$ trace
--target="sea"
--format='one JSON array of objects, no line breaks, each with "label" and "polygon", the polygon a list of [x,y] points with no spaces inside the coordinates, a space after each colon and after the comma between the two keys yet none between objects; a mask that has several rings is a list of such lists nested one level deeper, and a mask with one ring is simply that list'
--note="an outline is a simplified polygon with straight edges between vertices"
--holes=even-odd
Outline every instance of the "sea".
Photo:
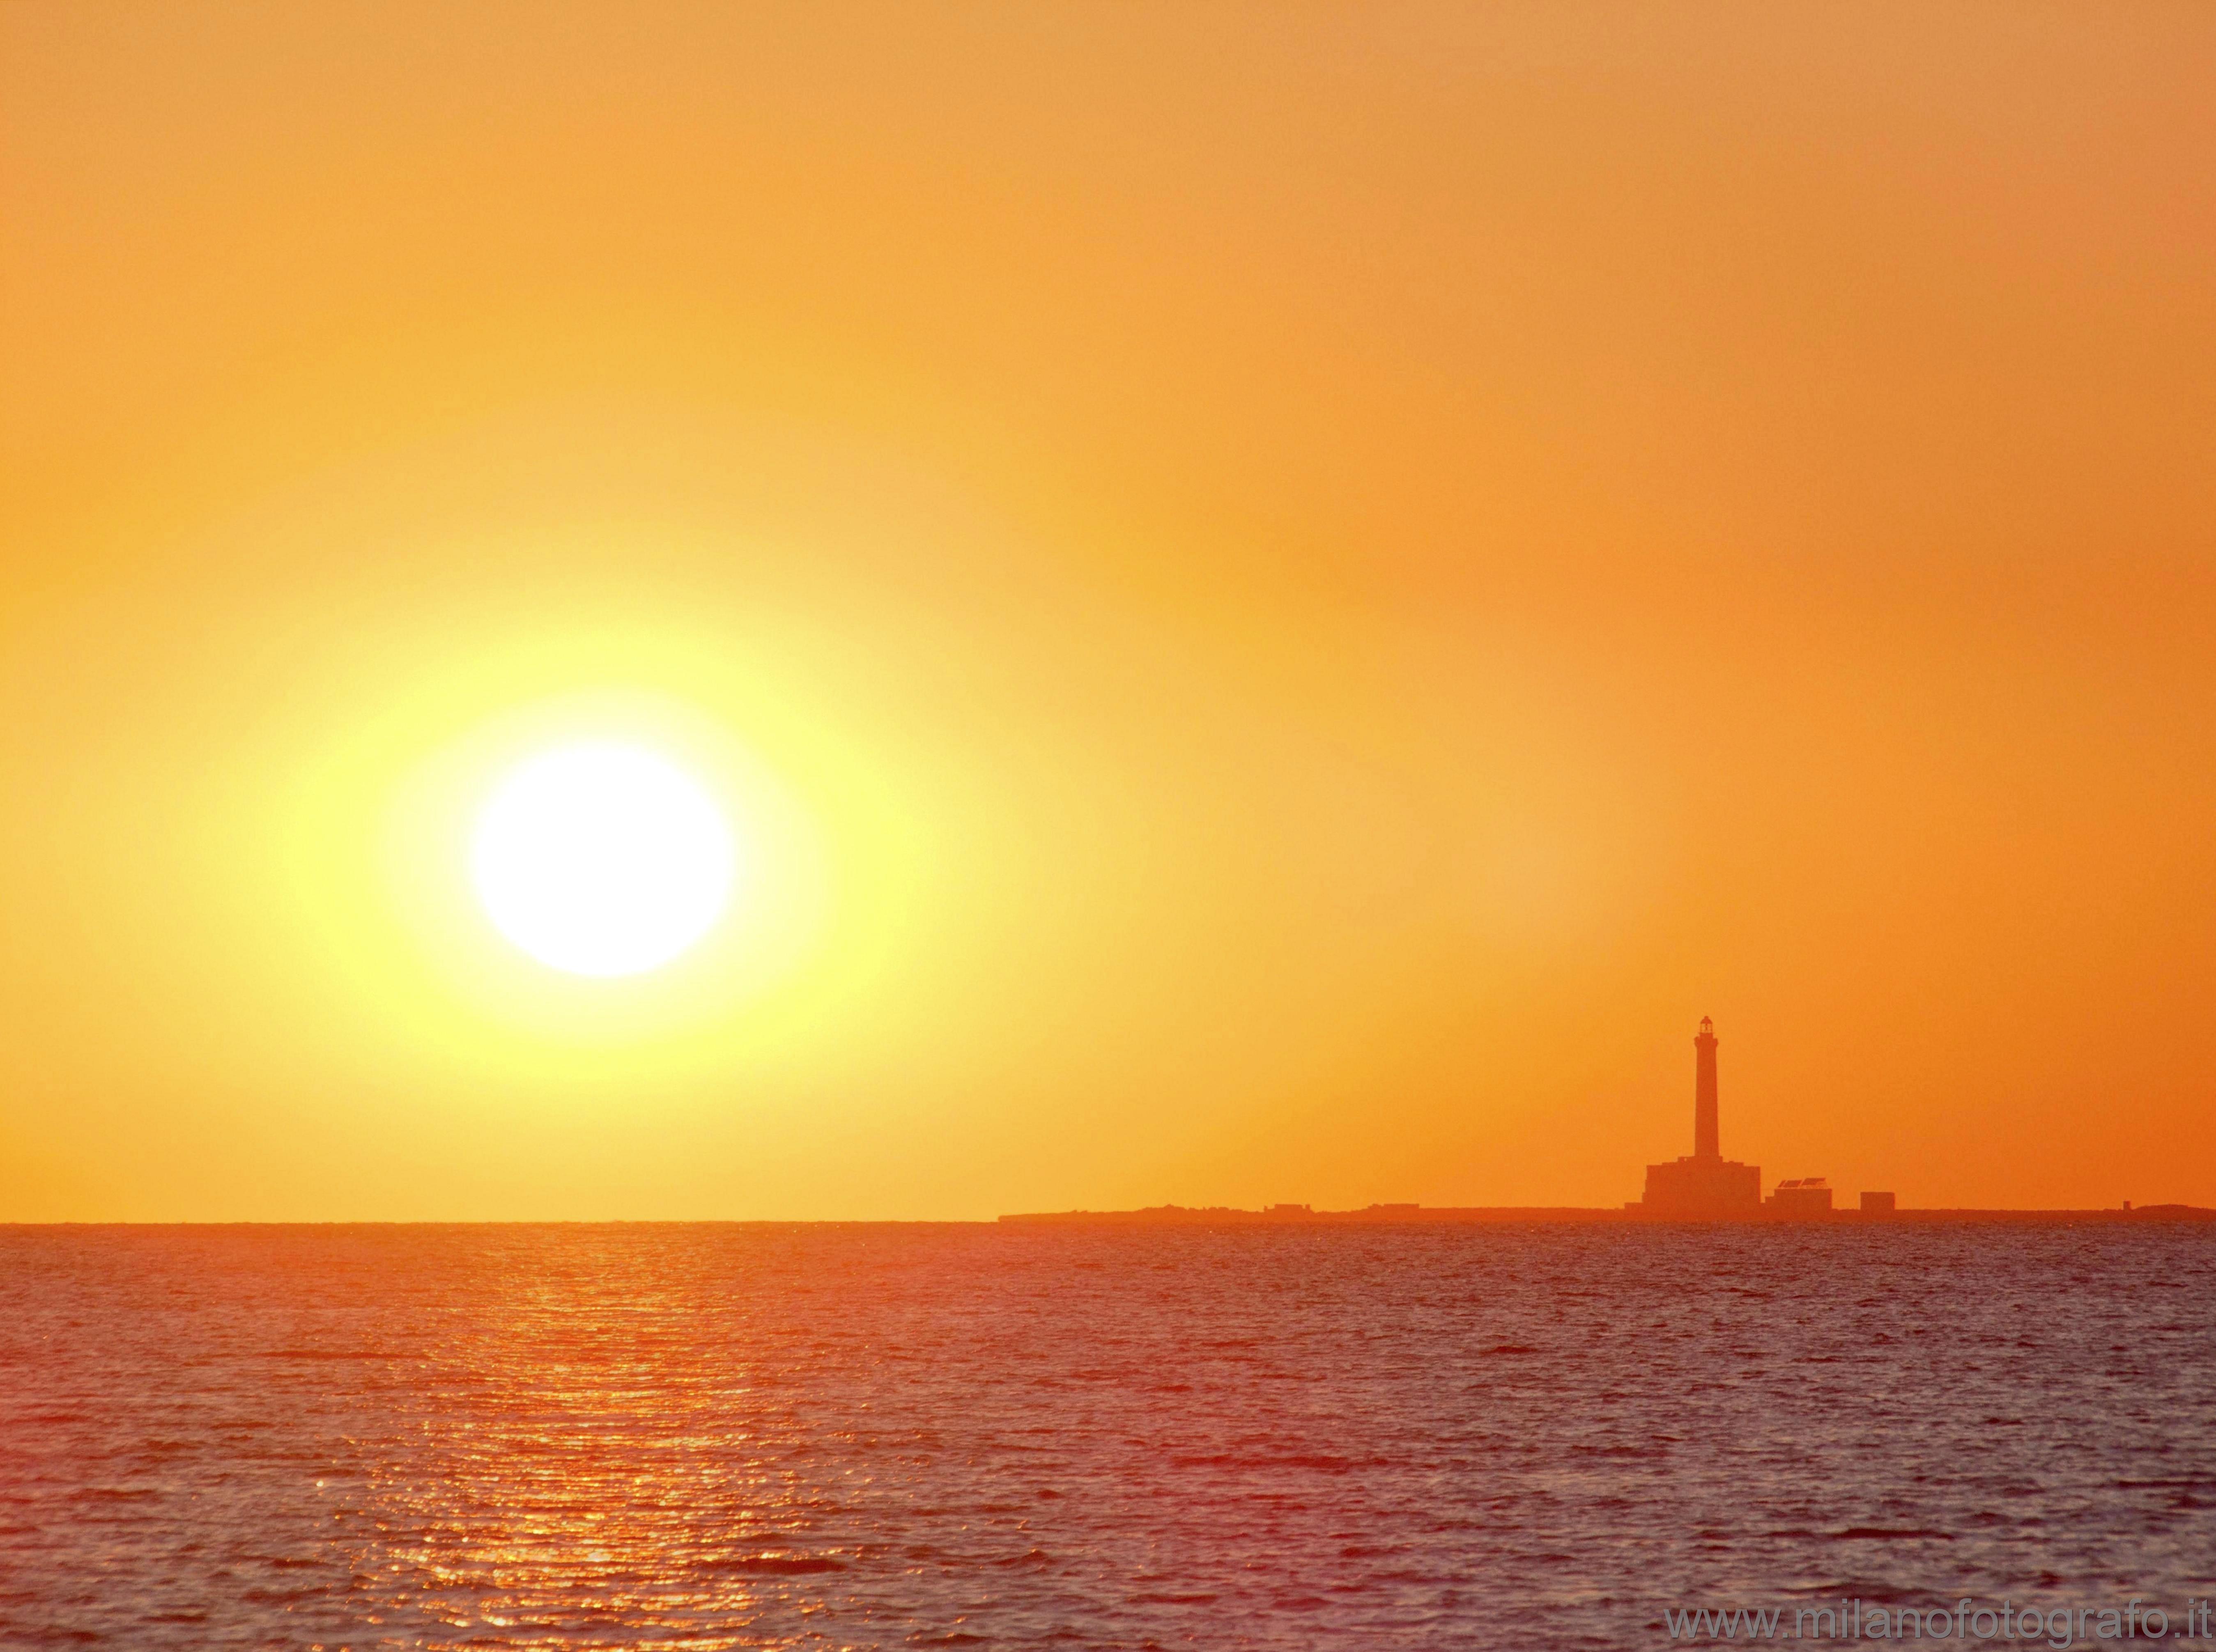
[{"label": "sea", "polygon": [[[2196,1604],[2216,1594],[2216,1225],[2099,1222],[1946,1225],[1909,1221],[1772,1226],[736,1225],[0,1227],[0,1647],[16,1649],[1288,1649],[1611,1648],[1725,1643],[1718,1613],[1749,1612],[1727,1638],[1909,1638],[2076,1646],[2167,1638],[2216,1644]],[[2130,1610],[2135,1634],[2102,1639],[2101,1612]]]}]

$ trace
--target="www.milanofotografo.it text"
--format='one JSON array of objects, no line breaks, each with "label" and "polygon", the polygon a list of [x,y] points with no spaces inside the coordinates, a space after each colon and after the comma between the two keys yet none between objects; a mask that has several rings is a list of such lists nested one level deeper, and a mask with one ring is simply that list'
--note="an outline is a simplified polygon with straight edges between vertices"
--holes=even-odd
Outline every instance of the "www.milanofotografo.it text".
[{"label": "www.milanofotografo.it text", "polygon": [[1924,1607],[1851,1600],[1790,1607],[1719,1606],[1663,1608],[1660,1626],[1671,1641],[1713,1642],[1808,1640],[2041,1643],[2057,1649],[2110,1642],[2161,1641],[2216,1643],[2209,1599],[2194,1598],[2174,1611],[2135,1596],[2126,1601],[2097,1605],[1989,1602],[1965,1597],[1953,1605]]}]

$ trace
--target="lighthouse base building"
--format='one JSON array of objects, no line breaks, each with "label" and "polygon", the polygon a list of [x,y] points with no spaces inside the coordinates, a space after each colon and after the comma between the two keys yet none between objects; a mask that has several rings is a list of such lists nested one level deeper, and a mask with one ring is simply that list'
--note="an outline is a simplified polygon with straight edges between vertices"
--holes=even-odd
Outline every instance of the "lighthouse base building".
[{"label": "lighthouse base building", "polygon": [[1760,1167],[1715,1158],[1704,1159],[1696,1156],[1647,1166],[1641,1208],[1648,1212],[1694,1217],[1754,1213],[1762,1207]]}]

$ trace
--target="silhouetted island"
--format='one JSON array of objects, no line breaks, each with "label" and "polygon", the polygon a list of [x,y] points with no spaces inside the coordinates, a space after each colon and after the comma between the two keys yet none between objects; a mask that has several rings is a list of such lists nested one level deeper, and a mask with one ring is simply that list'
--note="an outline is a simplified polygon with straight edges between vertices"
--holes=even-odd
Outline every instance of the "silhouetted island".
[{"label": "silhouetted island", "polygon": [[[1637,1214],[1677,1219],[1739,1219],[1767,1216],[1801,1219],[1832,1215],[1832,1192],[1824,1176],[1808,1176],[1780,1181],[1767,1201],[1762,1197],[1760,1167],[1720,1158],[1716,1039],[1711,1017],[1702,1017],[1695,1038],[1696,1060],[1694,1153],[1670,1162],[1647,1166],[1643,1199],[1625,1207]],[[1865,1191],[1861,1194],[1857,1214],[1890,1217],[1897,1213],[1896,1195],[1889,1191]]]},{"label": "silhouetted island", "polygon": [[1897,1223],[1996,1223],[2216,1221],[2216,1209],[2176,1204],[2094,1209],[1904,1208],[1874,1216],[1857,1209],[1827,1210],[1813,1216],[1775,1210],[1766,1203],[1753,1212],[1733,1217],[1657,1215],[1635,1201],[1620,1208],[1583,1207],[1431,1207],[1382,1204],[1339,1212],[1281,1204],[1257,1210],[1223,1207],[1196,1207],[1167,1205],[1123,1211],[1076,1211],[1002,1214],[997,1221],[1011,1225],[1371,1225],[1400,1224],[1634,1224],[1732,1221],[1756,1224],[1814,1221],[1831,1224]]},{"label": "silhouetted island", "polygon": [[1376,1204],[1346,1211],[1319,1211],[1306,1204],[1279,1203],[1255,1211],[1222,1207],[1192,1207],[1169,1205],[1120,1212],[1079,1211],[1001,1215],[1000,1222],[1013,1224],[1207,1225],[1354,1225],[1462,1223],[1879,1221],[1996,1222],[2216,1220],[2216,1210],[2179,1204],[2096,1210],[1899,1209],[1891,1191],[1863,1191],[1855,1209],[1835,1209],[1825,1177],[1808,1176],[1780,1181],[1764,1200],[1759,1167],[1721,1158],[1720,1149],[1716,1040],[1711,1018],[1702,1017],[1696,1035],[1693,1154],[1647,1167],[1644,1196],[1619,1208],[1573,1207],[1425,1207],[1413,1203]]}]

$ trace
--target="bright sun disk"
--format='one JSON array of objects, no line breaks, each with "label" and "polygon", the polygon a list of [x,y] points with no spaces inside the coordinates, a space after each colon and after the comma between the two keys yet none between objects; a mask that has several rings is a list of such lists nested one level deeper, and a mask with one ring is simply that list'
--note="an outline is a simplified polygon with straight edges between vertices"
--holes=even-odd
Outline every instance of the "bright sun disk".
[{"label": "bright sun disk", "polygon": [[736,872],[737,852],[725,816],[705,789],[679,768],[651,752],[616,743],[568,746],[524,762],[506,777],[479,817],[471,848],[472,881],[485,911],[501,933],[525,953],[555,969],[588,977],[619,978],[650,970],[683,952],[712,929],[729,905]]}]

